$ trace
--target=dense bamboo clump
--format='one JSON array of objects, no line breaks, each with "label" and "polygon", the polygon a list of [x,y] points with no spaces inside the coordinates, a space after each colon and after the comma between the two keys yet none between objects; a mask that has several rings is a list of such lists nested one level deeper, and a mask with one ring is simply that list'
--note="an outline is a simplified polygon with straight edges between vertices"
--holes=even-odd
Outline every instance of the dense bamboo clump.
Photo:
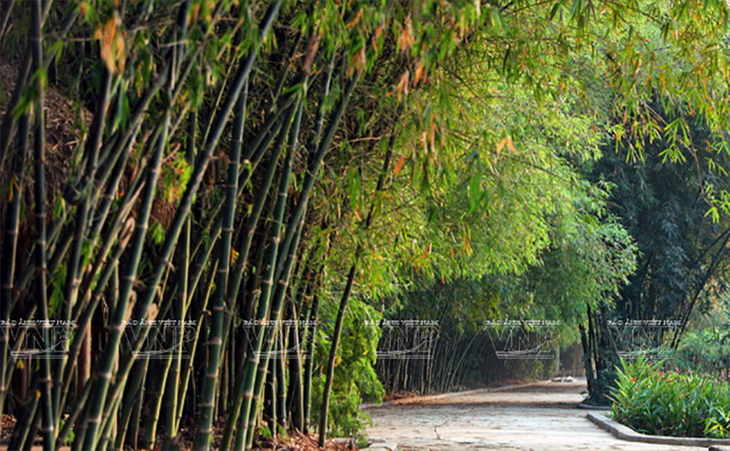
[{"label": "dense bamboo clump", "polygon": [[[545,16],[558,17],[564,2],[162,0],[0,1],[0,414],[14,418],[7,432],[9,449],[27,449],[40,442],[44,449],[250,449],[288,434],[318,434],[321,447],[331,432],[356,436],[362,421],[357,409],[365,394],[382,398],[382,387],[373,370],[380,329],[363,327],[384,319],[400,292],[413,290],[416,282],[442,286],[459,277],[522,274],[555,248],[550,240],[564,222],[594,238],[603,222],[603,194],[585,187],[570,159],[554,149],[563,140],[595,149],[592,139],[604,131],[584,125],[586,116],[564,82],[587,32],[580,8],[571,19],[540,28]],[[610,245],[596,237],[587,253],[603,256],[589,272],[604,278],[590,294],[597,298],[614,289],[634,266],[629,242],[620,228]],[[432,386],[448,389],[456,379],[428,362],[380,363],[381,371],[410,375],[410,381],[392,386],[423,389]],[[502,103],[498,109],[482,99],[500,99],[501,90],[528,104],[531,116],[545,116],[534,130]],[[566,108],[531,111],[544,106],[536,99],[545,90],[561,101],[567,95]],[[546,127],[579,117],[581,129],[552,131],[560,139],[544,139]],[[519,28],[527,26],[543,38],[525,42]],[[435,351],[451,365],[456,352],[445,346]],[[490,121],[519,125],[482,133]],[[524,149],[515,145],[509,133],[523,132]],[[622,8],[605,1],[607,14]],[[463,109],[474,108],[472,120],[461,115]],[[435,302],[424,301],[420,312],[428,312]],[[469,96],[484,89],[479,103]]]},{"label": "dense bamboo clump", "polygon": [[[263,425],[275,433],[288,429],[311,430],[312,379],[322,368],[304,355],[313,352],[314,332],[307,328],[283,329],[280,319],[315,321],[323,266],[330,253],[331,231],[323,225],[330,214],[311,206],[332,147],[368,134],[390,120],[401,93],[380,104],[364,96],[357,86],[376,82],[404,92],[398,78],[410,64],[438,48],[406,54],[398,51],[390,29],[403,25],[411,5],[381,11],[366,2],[346,3],[147,1],[69,3],[40,1],[3,3],[2,14],[28,18],[27,32],[15,19],[3,20],[1,36],[9,49],[1,63],[18,71],[3,117],[0,161],[7,202],[3,204],[2,319],[41,320],[43,345],[58,338],[50,325],[68,325],[70,339],[62,340],[58,359],[40,359],[40,370],[29,369],[11,349],[22,341],[3,338],[0,351],[0,407],[18,420],[11,437],[12,448],[25,449],[39,433],[47,450],[70,443],[74,449],[177,447],[192,441],[195,448],[249,449]],[[77,141],[60,147],[64,165],[49,160],[43,113],[76,117],[54,140]],[[56,113],[44,105],[44,90],[67,95],[75,91],[81,100]],[[41,392],[40,398],[11,396],[10,384],[23,385],[22,393]],[[291,364],[276,356],[294,343],[297,357]],[[168,351],[153,359],[152,343],[169,345]],[[456,15],[460,10],[423,10],[419,14]],[[279,409],[273,416],[261,415],[264,402]],[[370,124],[356,124],[364,112],[376,120]],[[22,215],[34,208],[32,226]],[[348,277],[345,300],[354,282]],[[326,429],[326,404],[321,428]],[[415,33],[409,18],[407,33]]]}]

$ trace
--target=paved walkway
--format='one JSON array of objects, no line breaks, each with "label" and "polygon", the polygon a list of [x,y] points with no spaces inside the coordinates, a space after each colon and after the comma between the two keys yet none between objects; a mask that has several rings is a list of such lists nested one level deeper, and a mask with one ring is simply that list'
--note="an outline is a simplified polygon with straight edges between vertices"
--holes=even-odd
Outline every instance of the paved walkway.
[{"label": "paved walkway", "polygon": [[585,380],[572,383],[543,382],[527,386],[495,391],[483,390],[401,400],[394,405],[369,409],[374,424],[367,430],[369,438],[398,444],[398,451],[417,450],[566,450],[707,451],[705,447],[668,446],[626,442],[615,438],[586,419],[586,411],[574,407],[584,398],[580,393],[585,390]]}]

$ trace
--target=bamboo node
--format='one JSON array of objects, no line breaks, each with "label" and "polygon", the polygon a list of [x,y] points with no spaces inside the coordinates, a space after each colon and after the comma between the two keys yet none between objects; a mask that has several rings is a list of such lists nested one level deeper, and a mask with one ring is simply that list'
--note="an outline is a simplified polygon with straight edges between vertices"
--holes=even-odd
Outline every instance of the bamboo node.
[{"label": "bamboo node", "polygon": [[112,379],[112,375],[110,372],[107,372],[103,373],[99,373],[97,376],[97,378],[111,381]]}]

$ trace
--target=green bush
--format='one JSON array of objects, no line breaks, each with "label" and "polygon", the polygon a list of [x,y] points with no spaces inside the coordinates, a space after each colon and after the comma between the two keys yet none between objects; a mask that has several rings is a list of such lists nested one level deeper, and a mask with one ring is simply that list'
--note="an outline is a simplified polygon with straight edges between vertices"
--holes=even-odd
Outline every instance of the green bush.
[{"label": "green bush", "polygon": [[615,387],[611,391],[613,416],[615,420],[644,434],[692,437],[730,438],[730,384],[714,380],[702,375],[694,374],[680,374],[672,371],[666,373],[662,371],[663,362],[650,362],[642,358],[630,363],[622,362],[622,368],[618,369]]},{"label": "green bush", "polygon": [[[377,325],[383,317],[380,313],[359,299],[353,298],[350,303],[344,323],[336,364],[329,410],[330,417],[328,435],[336,437],[348,437],[358,439],[364,438],[364,430],[371,422],[370,416],[359,408],[363,401],[380,403],[385,393],[374,369],[378,342],[380,338],[380,329]],[[333,320],[326,321],[336,315],[337,303],[323,306],[323,317],[325,321],[318,330],[316,353],[315,360],[323,363],[328,356],[331,344],[329,339],[332,335]],[[312,411],[313,424],[319,424],[322,393],[325,381],[325,373],[321,374],[313,378],[313,397],[314,403]]]},{"label": "green bush", "polygon": [[730,332],[724,323],[720,325],[714,325],[690,332],[683,337],[676,356],[672,363],[676,365],[679,370],[694,370],[699,368],[706,373],[720,374],[730,368]]}]

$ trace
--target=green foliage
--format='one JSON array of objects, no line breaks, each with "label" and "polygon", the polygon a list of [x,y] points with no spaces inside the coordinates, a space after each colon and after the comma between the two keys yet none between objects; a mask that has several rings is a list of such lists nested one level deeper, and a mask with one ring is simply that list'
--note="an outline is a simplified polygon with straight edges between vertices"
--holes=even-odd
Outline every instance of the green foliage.
[{"label": "green foliage", "polygon": [[[607,152],[603,159],[595,164],[593,179],[610,187],[610,210],[634,238],[642,255],[637,265],[640,269],[630,279],[630,283],[622,291],[617,313],[622,317],[664,319],[675,312],[686,310],[686,306],[706,282],[705,276],[725,257],[723,252],[716,252],[717,239],[724,233],[725,221],[715,224],[709,223],[707,216],[709,200],[705,195],[708,185],[719,191],[727,189],[726,178],[716,176],[700,159],[685,163],[663,163],[663,140],[650,145],[643,161],[626,161],[623,156]],[[694,147],[701,147],[711,138],[700,124],[691,122],[691,136]],[[719,163],[725,158],[718,158]]]},{"label": "green foliage", "polygon": [[[370,419],[367,413],[361,411],[359,406],[363,402],[380,402],[385,393],[374,369],[378,341],[380,337],[379,323],[382,317],[378,312],[361,301],[353,299],[348,308],[336,362],[330,413],[332,419],[330,432],[337,437],[357,437],[362,434],[366,425],[370,424]],[[329,349],[329,339],[331,332],[327,326],[330,322],[327,318],[334,318],[336,311],[323,312],[322,325],[318,330],[317,352],[323,353]],[[313,380],[314,399],[320,399],[324,382],[324,374]],[[318,421],[318,412],[314,412],[314,421]],[[324,356],[315,356],[317,360],[324,359]]]},{"label": "green foliage", "polygon": [[717,371],[724,372],[730,367],[730,332],[725,324],[703,328],[685,334],[678,349],[674,363],[680,370],[712,373]]},{"label": "green foliage", "polygon": [[661,371],[664,362],[652,362],[641,358],[631,363],[623,362],[616,381],[616,387],[610,392],[614,402],[612,408],[614,419],[641,433],[656,435],[663,435],[687,437],[702,437],[727,438],[730,425],[728,414],[730,407],[730,385],[726,382],[719,382],[698,374],[683,374]]},{"label": "green foliage", "polygon": [[165,237],[165,233],[164,226],[157,220],[153,219],[151,227],[151,234],[152,240],[156,245],[160,245],[164,241]]},{"label": "green foliage", "polygon": [[171,204],[177,204],[186,188],[192,174],[192,168],[185,158],[184,154],[180,153],[173,153],[171,159],[164,168],[162,174],[162,191],[161,193],[162,199]]},{"label": "green foliage", "polygon": [[53,288],[49,298],[49,315],[56,314],[61,306],[62,306],[64,298],[63,288],[67,273],[66,266],[64,265],[59,265],[54,272],[52,278],[52,284]]},{"label": "green foliage", "polygon": [[[262,18],[276,2],[195,0],[179,2],[85,0],[80,2],[45,2],[43,24],[33,23],[24,2],[15,2],[0,43],[10,65],[22,66],[24,48],[40,50],[13,106],[2,97],[12,140],[0,139],[0,186],[6,187],[5,175],[30,191],[29,169],[11,164],[23,142],[38,143],[41,136],[19,139],[17,119],[26,114],[37,124],[39,95],[46,89],[48,119],[47,135],[48,159],[32,158],[57,200],[48,213],[47,262],[51,274],[50,317],[105,321],[111,339],[93,338],[91,396],[65,393],[76,373],[74,358],[52,366],[56,420],[72,413],[89,420],[86,447],[122,448],[124,436],[110,424],[127,410],[121,396],[139,399],[142,415],[134,421],[157,421],[150,398],[165,380],[156,361],[143,385],[126,385],[146,373],[133,354],[119,353],[117,332],[128,311],[143,314],[154,307],[161,320],[233,316],[233,324],[271,316],[270,297],[281,293],[287,315],[322,316],[313,368],[316,375],[332,342],[332,322],[351,267],[356,275],[335,370],[332,430],[339,435],[357,435],[367,420],[357,409],[360,401],[381,399],[384,391],[373,369],[381,317],[440,318],[455,347],[453,371],[477,372],[485,367],[479,353],[487,343],[479,326],[487,319],[514,318],[560,320],[564,326],[558,345],[574,342],[587,306],[603,313],[648,315],[691,310],[687,303],[713,265],[714,245],[729,210],[724,134],[730,115],[726,42],[728,8],[724,0],[628,1],[553,0],[549,1],[284,1],[265,35]],[[177,369],[163,398],[174,407],[163,424],[169,439],[178,438],[175,420],[193,418],[190,387],[207,386],[202,406],[213,412],[215,393],[229,394],[243,374],[235,365],[225,365],[228,378],[206,377],[206,370],[218,371],[219,362],[255,361],[234,354],[239,333],[205,319],[187,380]],[[25,211],[40,195],[15,192],[21,201],[20,250],[7,267],[3,258],[3,313],[8,319],[29,311],[31,287],[47,286],[31,263],[37,227],[29,227]],[[277,154],[285,145],[292,159],[292,184],[281,183],[288,197],[269,189],[270,180],[282,177]],[[251,386],[263,386],[264,368],[245,363],[245,391],[236,394],[238,405],[252,401]],[[240,142],[244,176],[234,185],[224,176],[231,162],[224,156]],[[548,364],[522,362],[511,368],[526,378],[543,377],[555,369]],[[267,279],[291,258],[297,262],[290,281]],[[201,415],[199,447],[208,446],[212,415]],[[302,206],[302,240],[286,251],[276,246],[293,240]],[[284,122],[291,99],[300,110],[296,128]],[[79,286],[67,287],[66,268],[78,268]],[[313,412],[322,394],[322,377],[315,375]],[[229,127],[234,109],[242,137],[233,137]],[[83,245],[80,261],[67,245],[70,238]],[[201,351],[206,341],[214,352],[223,343],[226,355]],[[716,432],[725,427],[725,411],[718,411]],[[292,382],[294,374],[280,374],[279,388]],[[319,295],[319,314],[310,309],[312,294]],[[70,114],[60,120],[52,111],[57,105]],[[613,373],[604,367],[597,377],[608,381]],[[449,389],[457,381],[449,375],[441,385]],[[113,304],[105,297],[110,291],[120,294]],[[212,244],[214,223],[222,240]],[[278,425],[261,429],[276,437]],[[65,306],[66,291],[78,302]],[[89,152],[92,136],[98,137],[98,147]],[[237,102],[245,84],[246,102]]]}]

